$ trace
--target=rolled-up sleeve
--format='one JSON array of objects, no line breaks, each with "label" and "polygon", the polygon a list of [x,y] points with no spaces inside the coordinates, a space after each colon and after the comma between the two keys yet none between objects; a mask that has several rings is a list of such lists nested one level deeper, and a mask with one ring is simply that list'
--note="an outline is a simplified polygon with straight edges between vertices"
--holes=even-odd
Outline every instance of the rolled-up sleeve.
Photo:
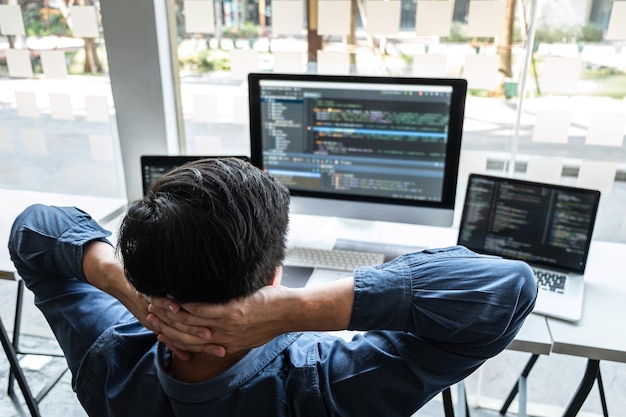
[{"label": "rolled-up sleeve", "polygon": [[112,234],[105,230],[85,212],[75,207],[58,207],[35,204],[27,208],[15,219],[11,231],[8,246],[11,258],[20,274],[26,281],[37,278],[49,278],[55,276],[70,276],[86,281],[82,268],[82,256],[84,243],[94,240],[100,240],[110,244],[106,238]]},{"label": "rolled-up sleeve", "polygon": [[458,246],[404,255],[388,263],[379,266],[359,268],[355,272],[355,298],[350,328],[354,330],[390,330],[407,332],[451,352],[480,357],[492,356],[504,349],[514,338],[526,317],[533,309],[537,292],[535,280],[528,265],[522,262],[478,255],[463,247]]}]

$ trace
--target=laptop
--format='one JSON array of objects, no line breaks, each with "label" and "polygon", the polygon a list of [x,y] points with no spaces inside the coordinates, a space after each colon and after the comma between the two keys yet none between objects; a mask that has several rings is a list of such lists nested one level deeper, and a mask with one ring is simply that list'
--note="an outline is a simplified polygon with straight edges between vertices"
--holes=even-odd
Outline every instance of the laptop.
[{"label": "laptop", "polygon": [[525,261],[533,268],[538,284],[539,292],[534,312],[548,316],[576,322],[581,318],[584,289],[584,274],[600,197],[600,191],[471,173],[468,182],[459,230],[458,243],[476,252]]},{"label": "laptop", "polygon": [[[230,156],[198,156],[178,155],[174,156],[170,155],[145,155],[140,157],[142,181],[142,186],[143,196],[147,195],[149,189],[153,182],[162,176],[167,172],[188,162],[210,158],[227,158]],[[247,161],[249,161],[249,158],[245,156],[231,156]]]}]

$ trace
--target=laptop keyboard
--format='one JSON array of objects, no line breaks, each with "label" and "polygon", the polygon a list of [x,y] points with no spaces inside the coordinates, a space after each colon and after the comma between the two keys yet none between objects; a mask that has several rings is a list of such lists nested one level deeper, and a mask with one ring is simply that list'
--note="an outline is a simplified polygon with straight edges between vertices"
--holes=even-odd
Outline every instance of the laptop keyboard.
[{"label": "laptop keyboard", "polygon": [[536,278],[538,287],[541,289],[554,292],[556,293],[563,294],[564,292],[565,283],[567,276],[566,274],[550,271],[545,270],[533,269]]},{"label": "laptop keyboard", "polygon": [[384,259],[384,254],[379,253],[352,251],[310,248],[304,247],[293,247],[287,253],[284,264],[294,266],[303,266],[348,271],[353,271],[356,267],[375,265],[383,263]]}]

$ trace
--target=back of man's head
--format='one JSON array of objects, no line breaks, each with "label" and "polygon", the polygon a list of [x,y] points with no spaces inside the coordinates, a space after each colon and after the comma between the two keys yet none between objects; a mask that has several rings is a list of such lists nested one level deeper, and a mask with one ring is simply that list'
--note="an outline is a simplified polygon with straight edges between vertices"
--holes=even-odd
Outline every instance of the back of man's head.
[{"label": "back of man's head", "polygon": [[197,161],[187,164],[169,172],[154,183],[146,197],[131,204],[120,228],[118,244],[127,277],[139,292],[150,295],[171,295],[181,302],[221,302],[248,295],[269,283],[284,257],[289,205],[289,192],[273,178],[250,164],[234,158]]}]

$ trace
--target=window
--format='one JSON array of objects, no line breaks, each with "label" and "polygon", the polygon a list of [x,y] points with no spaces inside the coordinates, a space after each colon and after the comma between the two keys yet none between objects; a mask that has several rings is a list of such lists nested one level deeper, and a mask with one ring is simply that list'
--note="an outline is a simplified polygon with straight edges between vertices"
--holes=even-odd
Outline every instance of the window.
[{"label": "window", "polygon": [[466,78],[469,83],[459,187],[463,193],[468,172],[487,172],[592,188],[603,191],[595,239],[626,241],[624,183],[626,154],[623,141],[626,128],[626,48],[622,47],[625,37],[626,1],[548,1],[526,2],[507,0],[366,0],[318,0],[308,11],[303,0],[269,0],[246,3],[204,0],[177,1],[178,51],[188,152],[198,154],[240,154],[249,152],[245,77],[248,72],[270,72]]},{"label": "window", "polygon": [[0,187],[64,193],[118,197],[124,195],[124,183],[119,161],[119,151],[107,65],[107,59],[100,26],[99,2],[77,1],[70,8],[65,1],[33,1],[0,4],[0,140]]}]

